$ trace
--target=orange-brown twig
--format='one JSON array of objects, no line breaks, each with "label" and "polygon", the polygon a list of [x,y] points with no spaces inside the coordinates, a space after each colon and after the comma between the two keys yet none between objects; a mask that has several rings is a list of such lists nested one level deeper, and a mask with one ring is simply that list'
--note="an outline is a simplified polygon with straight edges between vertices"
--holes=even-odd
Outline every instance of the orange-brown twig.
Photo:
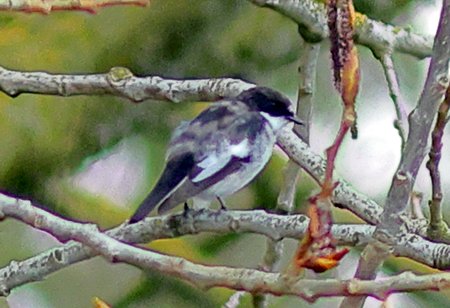
[{"label": "orange-brown twig", "polygon": [[302,268],[309,268],[317,272],[321,272],[336,266],[341,258],[347,253],[347,249],[338,250],[334,239],[331,233],[332,222],[331,207],[331,199],[335,184],[333,180],[333,172],[338,151],[347,132],[351,129],[353,137],[356,137],[356,121],[355,102],[359,86],[359,63],[357,51],[353,41],[353,28],[355,16],[352,0],[329,0],[327,4],[328,12],[328,24],[330,32],[331,48],[335,86],[341,95],[344,107],[340,127],[334,142],[326,151],[327,164],[325,174],[320,193],[314,197],[310,199],[308,211],[311,219],[307,234],[299,247],[294,260],[294,267],[297,272]]}]

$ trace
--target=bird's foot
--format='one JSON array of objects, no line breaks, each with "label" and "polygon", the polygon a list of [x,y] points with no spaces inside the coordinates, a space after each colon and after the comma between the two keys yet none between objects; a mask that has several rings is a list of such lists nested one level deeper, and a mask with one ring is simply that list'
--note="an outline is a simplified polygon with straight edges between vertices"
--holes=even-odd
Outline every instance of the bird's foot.
[{"label": "bird's foot", "polygon": [[187,217],[191,209],[189,208],[191,207],[189,207],[187,202],[185,202],[183,208],[183,212],[182,214],[184,218],[188,218]]},{"label": "bird's foot", "polygon": [[224,200],[220,197],[217,197],[218,202],[219,200],[220,206],[220,210],[225,211],[227,211],[228,210],[226,205],[225,204]]}]

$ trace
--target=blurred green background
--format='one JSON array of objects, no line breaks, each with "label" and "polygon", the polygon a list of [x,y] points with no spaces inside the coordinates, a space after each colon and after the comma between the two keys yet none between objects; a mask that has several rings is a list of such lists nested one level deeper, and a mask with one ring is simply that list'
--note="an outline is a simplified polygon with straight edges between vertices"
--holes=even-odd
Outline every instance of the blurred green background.
[{"label": "blurred green background", "polygon": [[[58,12],[47,15],[0,12],[1,35],[0,39],[1,65],[14,70],[41,70],[57,73],[83,73],[106,72],[113,66],[125,66],[138,75],[157,75],[173,78],[236,77],[278,89],[295,100],[298,83],[297,68],[302,49],[296,25],[287,18],[271,10],[258,8],[243,0],[152,0],[148,8],[128,7],[104,8],[96,16],[78,12]],[[87,222],[94,222],[105,228],[117,225],[130,215],[151,188],[163,166],[165,148],[172,130],[183,120],[192,118],[207,105],[203,103],[175,104],[151,101],[136,105],[115,97],[54,97],[24,94],[14,99],[0,93],[0,190],[30,199],[66,217]],[[26,285],[14,290],[8,299],[0,299],[0,307],[89,307],[96,295],[115,307],[220,307],[233,292],[218,288],[205,292],[155,272],[143,272],[128,265],[112,265],[97,258],[70,267],[51,275],[41,282]],[[392,124],[395,116],[380,67],[368,49],[359,47],[363,79],[358,104],[360,136],[356,141],[346,140],[339,159],[338,171],[359,190],[382,202],[399,159],[400,140]],[[264,254],[265,239],[257,235],[226,235],[205,234],[153,242],[151,248],[204,263],[256,267]],[[341,103],[332,86],[327,42],[323,42],[318,64],[317,87],[311,145],[319,154],[331,143],[339,123]],[[361,1],[355,1],[357,10],[377,19],[401,25],[412,25],[416,31],[431,33],[435,30],[439,8],[434,1]],[[0,266],[32,256],[58,244],[50,236],[8,219],[0,223]],[[268,167],[248,188],[228,199],[229,208],[272,208],[275,204],[286,158],[277,151]],[[403,55],[395,55],[403,95],[411,106],[417,101],[428,63]],[[446,293],[417,292],[413,295],[391,296],[391,303],[414,306],[449,304]],[[299,183],[297,198],[297,212],[304,212],[304,202],[318,187],[304,174]],[[405,260],[391,259],[383,269],[387,274],[410,269],[425,273],[433,270]],[[324,275],[351,277],[360,251],[355,249],[338,270]],[[272,307],[310,306],[293,296],[273,299]],[[422,169],[416,188],[429,196],[429,180],[426,172]],[[354,216],[345,211],[335,210],[336,220],[340,222],[359,222]],[[340,299],[320,299],[314,306],[336,306]],[[296,244],[294,240],[287,240],[286,264]],[[442,168],[450,168],[450,157],[444,146]],[[245,295],[241,307],[250,307],[250,297]],[[444,188],[449,192],[450,180],[443,174]],[[381,302],[371,301],[366,304],[378,306]]]}]

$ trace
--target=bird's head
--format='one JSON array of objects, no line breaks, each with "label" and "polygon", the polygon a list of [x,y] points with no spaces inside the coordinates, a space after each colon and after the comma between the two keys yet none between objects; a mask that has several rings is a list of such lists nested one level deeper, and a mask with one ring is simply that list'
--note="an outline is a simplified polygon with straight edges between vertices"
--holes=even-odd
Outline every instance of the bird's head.
[{"label": "bird's head", "polygon": [[236,98],[248,105],[251,110],[259,112],[268,119],[272,126],[272,127],[277,129],[283,126],[289,121],[298,124],[304,124],[295,115],[291,101],[287,97],[276,91],[266,87],[254,87],[241,93]]}]

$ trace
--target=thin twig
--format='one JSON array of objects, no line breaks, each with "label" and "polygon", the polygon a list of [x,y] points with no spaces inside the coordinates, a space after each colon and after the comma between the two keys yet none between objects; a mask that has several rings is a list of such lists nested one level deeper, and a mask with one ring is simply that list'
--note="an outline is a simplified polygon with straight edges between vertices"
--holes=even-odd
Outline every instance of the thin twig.
[{"label": "thin twig", "polygon": [[[304,125],[294,127],[294,131],[305,143],[309,145],[309,133],[311,128],[313,105],[313,96],[315,85],[317,59],[320,51],[320,45],[304,42],[303,47],[303,52],[299,67],[299,86],[296,111],[297,117],[303,121]],[[285,169],[284,180],[277,201],[277,207],[287,213],[292,212],[294,205],[294,200],[296,189],[296,185],[300,170],[300,166],[292,160],[289,160]]]},{"label": "thin twig", "polygon": [[444,129],[446,125],[446,120],[450,106],[450,86],[447,90],[446,96],[438,110],[436,123],[432,133],[432,145],[429,154],[429,159],[426,165],[429,170],[432,186],[432,199],[429,203],[430,213],[430,219],[428,231],[427,233],[430,238],[435,240],[445,238],[450,241],[450,235],[448,226],[443,219],[442,214],[441,204],[443,196],[439,169],[439,165],[441,158],[441,153],[443,145],[442,142],[442,138],[444,134]]},{"label": "thin twig", "polygon": [[401,139],[402,149],[403,149],[406,139],[408,130],[407,127],[407,106],[401,94],[397,76],[394,65],[391,52],[386,52],[379,56],[378,57],[380,62],[382,66],[388,86],[390,96],[394,104],[395,109],[397,118],[394,125],[398,132]]},{"label": "thin twig", "polygon": [[402,153],[402,158],[399,167],[395,174],[389,191],[381,221],[377,229],[382,230],[388,230],[389,234],[396,236],[402,234],[402,225],[399,221],[399,217],[407,207],[411,192],[420,166],[426,155],[426,145],[430,135],[433,121],[447,89],[449,84],[450,73],[449,66],[450,50],[447,45],[450,40],[450,24],[448,21],[450,18],[450,0],[444,0],[439,24],[434,46],[433,53],[427,77],[422,94],[416,107],[409,117],[410,124],[408,138]]}]

